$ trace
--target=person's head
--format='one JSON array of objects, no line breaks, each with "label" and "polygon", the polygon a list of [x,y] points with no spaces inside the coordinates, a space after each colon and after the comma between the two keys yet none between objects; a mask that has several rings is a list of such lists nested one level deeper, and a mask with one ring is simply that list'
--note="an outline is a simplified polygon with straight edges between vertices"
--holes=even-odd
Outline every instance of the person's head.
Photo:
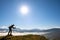
[{"label": "person's head", "polygon": [[12,26],[15,26],[13,23]]},{"label": "person's head", "polygon": [[9,27],[13,28],[15,25],[13,24]]}]

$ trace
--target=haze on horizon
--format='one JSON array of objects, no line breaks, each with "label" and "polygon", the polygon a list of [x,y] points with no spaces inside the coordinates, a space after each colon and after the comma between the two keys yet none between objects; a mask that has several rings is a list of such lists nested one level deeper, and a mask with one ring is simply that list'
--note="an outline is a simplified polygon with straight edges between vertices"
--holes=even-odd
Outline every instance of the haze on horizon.
[{"label": "haze on horizon", "polygon": [[[37,29],[50,29],[50,28],[60,28],[60,7],[59,7],[60,6],[60,1],[59,0],[0,0],[0,28],[4,28],[5,27],[5,28],[8,27],[10,24],[15,24],[18,28],[22,28],[22,29],[32,29],[35,28],[36,29],[37,28]],[[22,6],[24,7],[22,8],[23,10],[22,11],[20,9]],[[24,9],[25,9],[25,12]],[[26,7],[25,7],[26,6]],[[21,11],[21,12],[20,11]],[[23,13],[23,14],[22,14]]]}]

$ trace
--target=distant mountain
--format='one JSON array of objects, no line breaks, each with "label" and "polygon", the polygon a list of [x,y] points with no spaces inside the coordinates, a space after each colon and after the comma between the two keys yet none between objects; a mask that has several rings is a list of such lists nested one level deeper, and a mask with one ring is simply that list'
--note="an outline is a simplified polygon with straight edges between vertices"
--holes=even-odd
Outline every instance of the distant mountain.
[{"label": "distant mountain", "polygon": [[[10,31],[8,29],[4,28],[0,28],[0,33],[4,33]],[[21,30],[18,28],[14,29],[13,31],[17,32]]]},{"label": "distant mountain", "polygon": [[38,29],[33,29],[29,30],[22,30],[22,32],[40,32],[42,30]]},{"label": "distant mountain", "polygon": [[52,29],[44,30],[41,31],[45,32],[51,32],[60,31],[60,28],[53,28]]},{"label": "distant mountain", "polygon": [[4,29],[0,28],[0,33],[3,33],[8,31],[8,29]]},{"label": "distant mountain", "polygon": [[[28,30],[24,30],[17,28],[12,31],[17,32],[52,32],[59,31],[60,33],[60,28],[54,28],[46,30],[34,29]],[[0,27],[0,32],[8,32],[8,29],[1,29]]]}]

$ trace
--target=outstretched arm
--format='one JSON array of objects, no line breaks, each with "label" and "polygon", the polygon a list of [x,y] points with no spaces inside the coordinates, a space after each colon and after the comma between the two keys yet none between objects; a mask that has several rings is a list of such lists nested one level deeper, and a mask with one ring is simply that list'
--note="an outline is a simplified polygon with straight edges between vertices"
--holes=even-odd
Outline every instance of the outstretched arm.
[{"label": "outstretched arm", "polygon": [[16,27],[13,27],[13,29],[16,29]]}]

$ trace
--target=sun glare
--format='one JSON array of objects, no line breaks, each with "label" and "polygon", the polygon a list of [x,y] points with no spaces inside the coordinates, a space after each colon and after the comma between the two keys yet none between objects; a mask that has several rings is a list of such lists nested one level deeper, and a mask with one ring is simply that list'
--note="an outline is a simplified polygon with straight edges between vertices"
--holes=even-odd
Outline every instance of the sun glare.
[{"label": "sun glare", "polygon": [[22,6],[20,9],[21,14],[26,15],[28,14],[28,10],[29,11],[27,6]]}]

